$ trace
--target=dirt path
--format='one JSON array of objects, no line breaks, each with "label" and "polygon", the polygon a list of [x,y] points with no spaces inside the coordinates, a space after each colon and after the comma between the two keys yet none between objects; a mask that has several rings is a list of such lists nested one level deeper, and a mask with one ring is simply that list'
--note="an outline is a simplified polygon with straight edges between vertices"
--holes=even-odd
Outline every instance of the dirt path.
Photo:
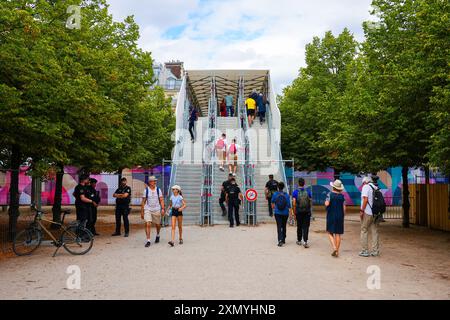
[{"label": "dirt path", "polygon": [[[287,245],[281,248],[276,246],[276,229],[273,223],[256,227],[242,227],[231,229],[225,226],[203,228],[196,226],[185,227],[185,243],[171,248],[167,245],[170,229],[162,229],[162,242],[145,249],[143,230],[135,224],[129,238],[111,238],[112,224],[111,217],[103,217],[102,235],[96,239],[93,250],[87,255],[79,257],[71,256],[62,250],[56,258],[51,257],[54,248],[46,247],[40,248],[34,256],[4,259],[0,261],[0,299],[331,299],[450,299],[450,234],[416,227],[405,230],[396,222],[383,223],[381,230],[382,256],[375,258],[362,258],[357,256],[359,249],[359,224],[356,217],[349,217],[343,241],[341,257],[337,259],[330,256],[331,251],[324,230],[325,221],[320,214],[311,227],[311,248],[305,249],[295,244],[295,227],[289,227]],[[69,265],[78,265],[81,269],[81,290],[70,290],[66,288],[66,270]],[[366,283],[369,276],[366,272],[369,265],[378,265],[381,271],[381,290],[368,290]],[[139,218],[133,215],[132,222],[139,224]]]}]

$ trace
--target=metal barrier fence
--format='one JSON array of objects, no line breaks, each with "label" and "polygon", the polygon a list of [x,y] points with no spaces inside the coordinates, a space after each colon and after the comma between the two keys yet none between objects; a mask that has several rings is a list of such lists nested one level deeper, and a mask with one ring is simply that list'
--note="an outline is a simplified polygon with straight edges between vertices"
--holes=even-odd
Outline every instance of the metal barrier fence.
[{"label": "metal barrier fence", "polygon": [[[167,190],[170,180],[170,175],[171,167],[166,165],[162,171],[161,166],[153,171],[141,169],[125,170],[121,176],[127,178],[128,184],[132,189],[131,200],[131,205],[140,205],[143,192],[145,189],[145,185],[148,180],[149,176],[154,175],[158,180],[158,186],[163,190]],[[113,195],[118,186],[118,174],[103,173],[101,174],[93,174],[92,177],[98,180],[96,189],[100,192],[101,201],[99,205],[115,205],[115,199]],[[78,183],[78,175],[75,170],[68,168],[63,178],[62,205],[74,205],[75,201],[73,194],[74,189]],[[33,201],[32,178],[26,174],[26,169],[20,173],[19,184],[19,202],[21,206],[29,206]],[[43,206],[53,205],[56,182],[54,178],[47,180],[43,180],[39,183],[40,195],[40,204]],[[9,193],[10,171],[2,172],[3,177],[0,181],[0,206],[7,206],[9,203]],[[34,203],[39,203],[39,201],[34,201]]]}]

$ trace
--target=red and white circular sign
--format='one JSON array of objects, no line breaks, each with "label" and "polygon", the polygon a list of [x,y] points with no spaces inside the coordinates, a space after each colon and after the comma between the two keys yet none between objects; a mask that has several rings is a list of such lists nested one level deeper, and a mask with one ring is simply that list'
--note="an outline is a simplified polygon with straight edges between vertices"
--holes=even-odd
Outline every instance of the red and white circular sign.
[{"label": "red and white circular sign", "polygon": [[256,190],[251,188],[252,189],[248,189],[245,193],[245,196],[247,200],[247,201],[252,202],[256,201],[257,200],[257,196],[258,194]]}]

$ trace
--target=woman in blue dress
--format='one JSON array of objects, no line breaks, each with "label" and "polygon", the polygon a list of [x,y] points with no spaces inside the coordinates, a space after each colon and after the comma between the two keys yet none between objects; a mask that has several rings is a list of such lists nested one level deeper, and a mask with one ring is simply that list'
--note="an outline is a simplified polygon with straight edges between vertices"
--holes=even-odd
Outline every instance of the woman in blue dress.
[{"label": "woman in blue dress", "polygon": [[339,250],[341,242],[341,236],[344,232],[344,217],[346,209],[345,199],[342,193],[344,189],[342,182],[340,180],[336,180],[330,183],[333,189],[329,194],[325,202],[326,209],[327,213],[327,226],[326,228],[333,250],[332,257],[339,257]]}]

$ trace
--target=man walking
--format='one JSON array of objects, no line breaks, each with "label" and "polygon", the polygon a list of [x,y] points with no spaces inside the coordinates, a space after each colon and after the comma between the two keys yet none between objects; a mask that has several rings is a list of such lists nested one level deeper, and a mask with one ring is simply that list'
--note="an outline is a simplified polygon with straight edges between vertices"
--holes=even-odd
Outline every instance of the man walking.
[{"label": "man walking", "polygon": [[278,191],[278,183],[274,178],[273,174],[270,174],[269,177],[269,181],[266,183],[265,188],[265,192],[266,198],[268,202],[269,212],[269,216],[271,217],[273,216],[272,199],[273,194]]},{"label": "man walking", "polygon": [[302,245],[302,243],[305,248],[309,248],[308,239],[309,230],[311,218],[312,199],[312,195],[311,191],[305,188],[305,181],[303,178],[299,178],[298,183],[299,189],[294,191],[293,196],[293,210],[296,216],[297,224],[297,245]]},{"label": "man walking", "polygon": [[253,123],[256,113],[256,101],[250,96],[246,99],[245,104],[247,108],[247,114],[249,127],[251,127]]},{"label": "man walking", "polygon": [[120,181],[120,185],[113,195],[114,198],[116,198],[116,207],[115,211],[116,225],[116,229],[112,236],[121,236],[121,221],[123,217],[125,235],[123,236],[128,237],[129,235],[129,221],[128,217],[130,209],[129,206],[131,199],[131,188],[127,184],[127,180],[124,176]]},{"label": "man walking", "polygon": [[189,113],[189,120],[188,118],[189,124],[189,132],[191,136],[191,142],[194,143],[195,141],[195,133],[194,135],[195,127],[195,123],[198,119],[198,115],[197,111],[195,107],[191,107]]},{"label": "man walking", "polygon": [[90,214],[87,225],[87,229],[91,231],[93,235],[99,236],[97,235],[99,235],[96,231],[95,226],[97,219],[97,211],[99,204],[101,200],[100,196],[100,192],[96,190],[96,187],[97,181],[94,177],[89,180],[89,185],[87,186],[88,194],[88,198],[94,202],[90,205]]},{"label": "man walking", "polygon": [[272,206],[275,211],[275,219],[277,224],[278,246],[281,247],[285,244],[286,236],[286,226],[291,206],[290,202],[290,198],[287,193],[283,191],[285,187],[284,183],[280,182],[278,185],[278,191],[273,194],[272,199]]},{"label": "man walking", "polygon": [[157,179],[153,176],[151,176],[148,181],[148,185],[145,189],[142,196],[141,207],[141,217],[145,222],[146,238],[147,236],[145,247],[149,247],[151,244],[151,227],[153,223],[156,228],[157,234],[155,239],[155,243],[160,243],[161,220],[164,215],[165,210],[163,193],[162,193],[161,189],[156,186]]},{"label": "man walking", "polygon": [[228,192],[226,194],[226,200],[228,207],[228,215],[230,223],[230,228],[234,228],[234,218],[236,222],[236,226],[240,225],[239,209],[240,203],[241,203],[243,199],[243,195],[239,187],[238,186],[234,177],[231,177],[230,184],[228,188]]},{"label": "man walking", "polygon": [[266,109],[265,104],[265,98],[263,94],[261,93],[259,93],[256,101],[259,116],[260,124],[261,125],[263,125],[263,123],[265,120]]},{"label": "man walking", "polygon": [[[360,211],[361,227],[361,236],[360,234],[362,250],[359,254],[361,257],[378,256],[379,254],[379,248],[378,227],[379,221],[375,221],[372,211],[373,203],[373,195],[374,191],[377,187],[373,185],[371,177],[363,177],[363,187],[361,193],[361,207]],[[371,233],[372,241],[372,250],[369,254],[368,242],[369,232]]]},{"label": "man walking", "polygon": [[226,108],[227,114],[228,117],[232,117],[234,116],[233,103],[233,97],[229,92],[225,97]]},{"label": "man walking", "polygon": [[228,179],[226,180],[222,183],[221,192],[219,200],[219,204],[221,208],[222,212],[222,216],[225,216],[227,213],[227,211],[224,204],[226,200],[226,195],[228,191],[228,187],[229,187],[231,183],[231,178],[232,180],[233,176],[231,172],[228,176]]}]

